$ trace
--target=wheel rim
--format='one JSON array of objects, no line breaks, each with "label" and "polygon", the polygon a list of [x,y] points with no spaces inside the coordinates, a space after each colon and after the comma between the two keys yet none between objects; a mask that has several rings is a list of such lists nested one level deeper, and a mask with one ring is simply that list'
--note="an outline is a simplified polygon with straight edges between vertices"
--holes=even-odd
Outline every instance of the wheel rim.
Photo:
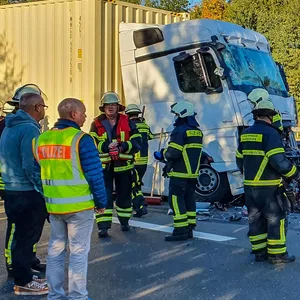
[{"label": "wheel rim", "polygon": [[196,190],[197,194],[201,195],[202,196],[207,196],[211,195],[216,192],[220,184],[220,178],[219,173],[210,166],[208,165],[202,165],[200,168],[199,175],[197,181]]}]

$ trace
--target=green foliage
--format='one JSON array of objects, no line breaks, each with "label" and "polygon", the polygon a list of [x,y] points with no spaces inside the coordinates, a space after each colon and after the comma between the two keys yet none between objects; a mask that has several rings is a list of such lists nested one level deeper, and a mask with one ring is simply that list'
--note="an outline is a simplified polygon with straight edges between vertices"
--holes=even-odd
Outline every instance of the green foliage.
[{"label": "green foliage", "polygon": [[190,18],[193,19],[200,19],[202,14],[201,12],[202,8],[202,7],[201,3],[197,3],[199,4],[196,4],[191,8],[189,12],[190,14]]},{"label": "green foliage", "polygon": [[189,4],[189,1],[187,0],[160,0],[159,7],[160,8],[162,9],[171,11],[176,12],[181,12],[186,11]]},{"label": "green foliage", "polygon": [[120,0],[122,1],[131,3],[140,5],[141,3],[142,5],[142,1],[140,0]]}]

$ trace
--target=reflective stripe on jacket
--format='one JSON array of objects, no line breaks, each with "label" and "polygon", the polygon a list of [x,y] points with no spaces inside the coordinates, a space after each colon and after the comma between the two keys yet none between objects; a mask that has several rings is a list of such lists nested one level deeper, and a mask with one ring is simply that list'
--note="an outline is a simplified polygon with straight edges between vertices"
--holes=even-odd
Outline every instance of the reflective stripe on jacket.
[{"label": "reflective stripe on jacket", "polygon": [[242,132],[236,156],[237,164],[240,170],[244,175],[244,184],[250,186],[279,186],[281,182],[281,177],[293,178],[298,176],[298,171],[295,165],[292,164],[285,154],[281,137],[279,131],[266,122],[257,120],[253,125]]},{"label": "reflective stripe on jacket", "polygon": [[[91,125],[90,133],[94,138],[97,144],[102,164],[107,164],[112,163],[114,167],[114,172],[121,172],[131,170],[133,167],[133,158],[135,153],[141,149],[141,135],[138,131],[134,123],[129,120],[128,116],[122,114],[118,114],[118,118],[116,124],[113,128],[108,124],[108,120],[105,114],[101,114],[103,115],[98,116],[95,120]],[[109,151],[108,147],[111,142],[118,142],[122,148],[123,152],[119,154],[119,159],[115,161],[112,161],[109,155]]]},{"label": "reflective stripe on jacket", "polygon": [[183,121],[177,125],[171,134],[170,141],[167,148],[163,152],[165,160],[169,162],[171,166],[170,171],[168,173],[168,177],[172,177],[188,179],[196,179],[199,175],[200,164],[202,149],[202,142],[203,136],[201,130],[198,128],[190,125]]},{"label": "reflective stripe on jacket", "polygon": [[149,147],[148,142],[149,140],[153,139],[153,135],[151,131],[149,126],[144,122],[146,121],[142,121],[141,118],[132,118],[131,121],[134,122],[140,134],[141,134],[142,140],[141,150],[135,154],[135,159],[134,164],[137,165],[147,165],[148,163],[148,151]]}]

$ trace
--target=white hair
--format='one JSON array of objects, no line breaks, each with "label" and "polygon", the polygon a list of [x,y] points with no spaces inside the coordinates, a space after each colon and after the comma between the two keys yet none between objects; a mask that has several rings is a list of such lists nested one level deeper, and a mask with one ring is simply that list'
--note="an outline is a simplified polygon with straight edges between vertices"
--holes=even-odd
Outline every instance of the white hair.
[{"label": "white hair", "polygon": [[42,104],[43,102],[43,98],[39,95],[35,93],[26,93],[22,95],[20,101],[19,108],[27,112],[33,110],[37,104]]}]

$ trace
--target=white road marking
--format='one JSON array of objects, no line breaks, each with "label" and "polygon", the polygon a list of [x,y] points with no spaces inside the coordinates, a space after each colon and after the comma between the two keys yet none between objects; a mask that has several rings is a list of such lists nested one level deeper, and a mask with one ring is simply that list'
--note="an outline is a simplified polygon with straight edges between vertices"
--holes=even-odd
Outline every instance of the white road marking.
[{"label": "white road marking", "polygon": [[[130,226],[146,229],[163,232],[170,233],[173,231],[173,228],[168,226],[155,224],[151,223],[142,222],[138,221],[130,220],[129,223]],[[194,238],[207,240],[219,242],[223,242],[232,240],[236,240],[236,238],[232,237],[224,236],[213,234],[196,231],[194,231]],[[113,223],[119,224],[119,222],[118,218],[114,217],[113,218]]]}]

